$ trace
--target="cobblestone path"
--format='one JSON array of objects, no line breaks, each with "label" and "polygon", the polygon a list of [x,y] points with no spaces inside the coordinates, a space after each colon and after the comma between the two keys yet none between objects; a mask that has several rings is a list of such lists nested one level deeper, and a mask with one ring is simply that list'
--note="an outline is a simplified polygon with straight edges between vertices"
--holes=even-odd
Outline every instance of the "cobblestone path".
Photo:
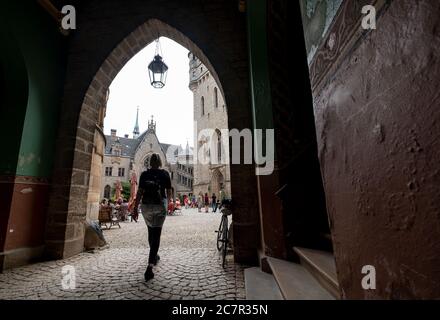
[{"label": "cobblestone path", "polygon": [[[196,209],[183,210],[181,215],[167,217],[162,234],[160,253],[161,259],[154,271],[155,278],[146,283],[143,278],[148,256],[147,229],[141,216],[138,223],[130,222],[121,222],[121,229],[114,227],[109,230],[104,230],[104,234],[109,244],[108,248],[91,253],[85,252],[69,259],[39,263],[6,271],[0,275],[0,299],[245,299],[243,267],[234,264],[230,255],[226,269],[221,268],[220,256],[215,247],[215,232],[220,220],[220,215],[212,213],[198,213]],[[63,277],[62,268],[67,265],[75,267],[76,289],[63,289],[61,284]]]}]

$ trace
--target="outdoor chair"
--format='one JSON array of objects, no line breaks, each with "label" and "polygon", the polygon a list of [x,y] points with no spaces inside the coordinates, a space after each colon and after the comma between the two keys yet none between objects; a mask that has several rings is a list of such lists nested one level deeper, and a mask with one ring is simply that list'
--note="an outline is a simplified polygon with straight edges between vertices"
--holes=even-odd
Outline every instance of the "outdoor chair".
[{"label": "outdoor chair", "polygon": [[129,221],[128,216],[129,216],[128,205],[121,205],[118,210],[118,216],[120,221]]},{"label": "outdoor chair", "polygon": [[98,218],[99,222],[99,226],[102,227],[102,225],[105,225],[106,229],[110,229],[111,227],[115,225],[119,226],[120,229],[121,227],[119,224],[120,220],[118,216],[111,211],[113,211],[112,207],[108,206],[104,207],[101,207],[99,211],[99,216]]}]

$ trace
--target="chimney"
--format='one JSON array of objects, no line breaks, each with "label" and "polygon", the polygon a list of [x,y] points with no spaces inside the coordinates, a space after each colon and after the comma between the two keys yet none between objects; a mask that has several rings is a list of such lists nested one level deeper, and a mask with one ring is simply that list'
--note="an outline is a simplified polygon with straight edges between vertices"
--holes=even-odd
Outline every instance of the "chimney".
[{"label": "chimney", "polygon": [[127,134],[124,135],[125,138],[129,138],[129,135]]},{"label": "chimney", "polygon": [[116,137],[116,129],[111,129],[111,135],[112,137]]}]

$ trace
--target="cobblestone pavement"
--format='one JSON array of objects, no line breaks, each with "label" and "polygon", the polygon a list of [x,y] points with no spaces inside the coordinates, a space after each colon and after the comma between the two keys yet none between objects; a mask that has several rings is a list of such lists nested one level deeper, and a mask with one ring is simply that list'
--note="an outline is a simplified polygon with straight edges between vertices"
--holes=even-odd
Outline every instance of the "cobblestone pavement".
[{"label": "cobblestone pavement", "polygon": [[[198,213],[196,209],[183,210],[181,215],[167,217],[162,233],[161,246],[159,252],[161,259],[154,270],[155,278],[146,283],[143,278],[148,256],[147,229],[141,216],[138,223],[132,222],[123,222],[120,229],[116,227],[103,231],[110,247],[92,253],[86,252],[64,260],[45,262],[5,271],[0,277],[0,299],[245,299],[243,267],[232,262],[232,255],[228,256],[228,264],[224,270],[221,266],[221,259],[215,247],[215,232],[220,221],[220,215],[212,213]],[[62,268],[67,265],[75,267],[76,289],[63,289],[61,284],[63,276]]]}]

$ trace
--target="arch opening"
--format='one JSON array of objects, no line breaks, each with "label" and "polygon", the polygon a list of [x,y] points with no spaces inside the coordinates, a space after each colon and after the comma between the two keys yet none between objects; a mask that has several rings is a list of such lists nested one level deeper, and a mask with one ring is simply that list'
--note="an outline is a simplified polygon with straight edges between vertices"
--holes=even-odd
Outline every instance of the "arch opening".
[{"label": "arch opening", "polygon": [[[155,7],[146,14],[137,15],[137,27],[133,30],[133,23],[128,24],[125,19],[121,18],[119,27],[107,26],[109,31],[99,44],[92,40],[101,36],[102,30],[97,28],[86,34],[79,29],[71,44],[74,49],[86,46],[87,50],[72,50],[69,57],[62,111],[54,171],[54,187],[51,193],[46,230],[46,257],[59,259],[71,256],[83,251],[84,229],[82,224],[87,210],[87,197],[91,175],[90,171],[92,159],[102,157],[98,151],[100,147],[94,141],[95,137],[103,134],[96,126],[100,106],[105,105],[109,86],[118,73],[131,58],[159,35],[173,40],[189,50],[199,59],[218,85],[218,89],[228,103],[228,126],[239,130],[252,127],[252,114],[249,93],[247,66],[246,31],[238,16],[231,17],[231,22],[237,25],[237,31],[234,36],[222,29],[217,29],[213,24],[205,24],[205,20],[194,23],[180,16],[176,19],[168,17],[162,21],[151,16],[164,17],[159,13],[162,7]],[[254,169],[252,165],[231,165],[231,193],[234,188],[240,190],[245,184],[249,198],[241,198],[236,202],[238,210],[235,227],[242,230],[243,239],[234,242],[234,256],[237,261],[255,263],[258,243],[248,238],[257,239],[259,220],[255,201],[248,200],[255,198],[257,193],[255,182]],[[84,69],[75,68],[78,62],[84,64],[84,60],[91,65]],[[190,5],[185,10],[203,10],[197,5]],[[218,10],[233,10],[226,5]],[[196,187],[196,181],[190,182],[190,186]],[[234,62],[237,66],[234,70],[230,67]],[[58,199],[68,199],[67,203]],[[219,46],[223,48],[222,52],[218,51]],[[73,232],[66,233],[67,228]],[[173,172],[175,178],[178,172]],[[85,87],[86,82],[91,85]],[[134,167],[134,162],[129,165]]]}]

